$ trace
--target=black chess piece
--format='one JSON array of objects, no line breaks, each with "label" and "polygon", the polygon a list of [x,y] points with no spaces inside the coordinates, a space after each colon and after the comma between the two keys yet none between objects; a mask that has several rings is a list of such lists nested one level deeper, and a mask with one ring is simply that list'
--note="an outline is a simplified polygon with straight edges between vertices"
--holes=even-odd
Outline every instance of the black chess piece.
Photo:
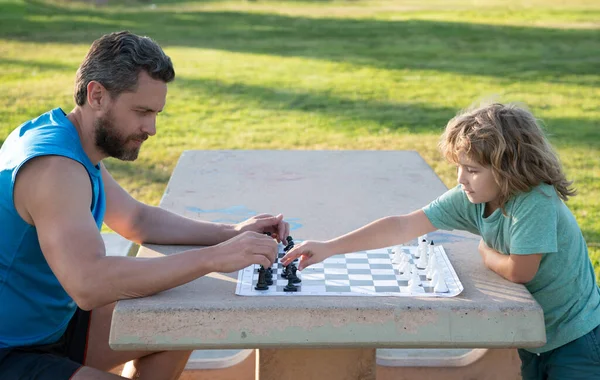
[{"label": "black chess piece", "polygon": [[288,281],[291,277],[292,279],[292,281],[294,284],[301,283],[301,279],[297,276],[296,271],[297,273],[297,268],[293,263],[289,265],[288,270]]},{"label": "black chess piece", "polygon": [[293,238],[290,236],[289,236],[286,238],[287,244],[284,248],[284,252],[287,252],[293,248],[294,246]]},{"label": "black chess piece", "polygon": [[284,266],[284,268],[281,274],[281,277],[285,279],[289,278],[288,277],[289,272],[288,270],[288,266]]},{"label": "black chess piece", "polygon": [[299,289],[293,283],[293,279],[289,277],[288,278],[288,283],[284,288],[284,292],[295,292]]},{"label": "black chess piece", "polygon": [[265,274],[265,277],[267,285],[273,285],[273,281],[272,268],[268,267]]},{"label": "black chess piece", "polygon": [[255,290],[266,290],[268,289],[268,285],[266,281],[266,269],[262,266],[261,265],[258,271],[259,275],[257,283],[255,287]]}]

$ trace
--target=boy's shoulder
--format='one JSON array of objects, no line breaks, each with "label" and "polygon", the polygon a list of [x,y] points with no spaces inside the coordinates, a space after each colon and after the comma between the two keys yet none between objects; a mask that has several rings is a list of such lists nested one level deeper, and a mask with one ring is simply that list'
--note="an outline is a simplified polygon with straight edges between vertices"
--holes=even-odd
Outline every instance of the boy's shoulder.
[{"label": "boy's shoulder", "polygon": [[551,185],[545,183],[541,183],[528,191],[519,193],[515,195],[512,203],[514,209],[537,207],[541,206],[554,204],[558,198],[555,188]]}]

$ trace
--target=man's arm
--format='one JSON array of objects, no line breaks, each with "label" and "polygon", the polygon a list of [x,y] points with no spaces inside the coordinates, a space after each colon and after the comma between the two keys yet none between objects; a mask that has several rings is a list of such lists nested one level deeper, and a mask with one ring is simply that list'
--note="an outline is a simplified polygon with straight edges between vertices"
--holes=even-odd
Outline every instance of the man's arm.
[{"label": "man's arm", "polygon": [[107,202],[105,222],[109,227],[127,239],[139,243],[201,245],[205,246],[218,244],[239,234],[234,225],[197,221],[178,215],[161,208],[147,205],[136,200],[125,191],[113,178],[103,165],[102,172]]},{"label": "man's arm", "polygon": [[530,281],[534,278],[538,271],[542,256],[541,254],[517,255],[513,254],[505,255],[487,246],[485,242],[481,238],[479,245],[479,251],[483,259],[485,266],[511,282],[524,284]]},{"label": "man's arm", "polygon": [[107,201],[107,208],[104,222],[112,229],[124,237],[139,244],[147,243],[162,244],[176,244],[208,246],[218,244],[230,239],[244,231],[265,232],[274,232],[278,234],[280,240],[284,241],[289,231],[289,226],[283,221],[282,216],[259,215],[237,225],[217,223],[195,220],[181,216],[161,208],[149,206],[137,201],[126,192],[113,178],[103,165],[102,172]]},{"label": "man's arm", "polygon": [[92,309],[121,299],[145,296],[181,285],[213,271],[231,272],[255,263],[270,266],[277,252],[277,242],[262,234],[247,232],[216,246],[186,251],[178,254],[148,259],[125,257],[107,257],[100,233],[90,211],[92,192],[89,176],[81,164],[67,158],[55,156],[46,156],[31,160],[19,172],[15,186],[15,205],[23,218],[36,227],[41,248],[49,265],[67,292],[82,309]]}]

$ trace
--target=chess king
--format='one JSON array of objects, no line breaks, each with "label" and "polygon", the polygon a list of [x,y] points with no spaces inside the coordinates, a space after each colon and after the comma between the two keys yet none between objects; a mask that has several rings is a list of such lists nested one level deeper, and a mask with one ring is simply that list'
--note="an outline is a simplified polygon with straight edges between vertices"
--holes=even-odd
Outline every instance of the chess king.
[{"label": "chess king", "polygon": [[544,312],[547,343],[541,347],[518,350],[522,363],[522,379],[600,379],[600,292],[582,233],[573,215],[565,203],[575,192],[562,170],[559,160],[534,117],[529,111],[514,105],[492,104],[461,113],[448,122],[439,145],[444,156],[456,166],[458,185],[424,207],[406,215],[385,217],[330,241],[306,241],[297,245],[282,258],[283,265],[300,257],[299,271],[332,255],[397,245],[438,229],[458,229],[481,235],[479,251],[484,265],[509,281],[523,284],[541,306]]}]

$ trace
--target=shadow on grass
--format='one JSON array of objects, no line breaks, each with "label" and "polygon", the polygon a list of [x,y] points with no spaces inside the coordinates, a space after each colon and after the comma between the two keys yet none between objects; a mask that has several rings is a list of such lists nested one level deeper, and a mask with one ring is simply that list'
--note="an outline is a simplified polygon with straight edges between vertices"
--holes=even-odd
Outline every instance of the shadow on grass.
[{"label": "shadow on grass", "polygon": [[141,160],[134,162],[128,162],[122,161],[112,158],[104,159],[103,162],[110,173],[116,178],[131,178],[136,183],[157,183],[166,185],[170,177],[171,173],[166,170],[157,168],[153,163],[147,161]]},{"label": "shadow on grass", "polygon": [[348,130],[344,125],[344,121],[353,122],[358,120],[376,122],[377,129],[368,131],[374,134],[384,129],[395,131],[401,129],[405,132],[416,133],[441,133],[449,119],[455,115],[456,110],[449,108],[440,108],[418,103],[414,104],[346,99],[323,93],[290,90],[239,83],[224,83],[217,80],[205,79],[192,79],[179,77],[174,83],[180,93],[194,95],[203,94],[207,99],[218,98],[228,103],[239,104],[244,107],[278,110],[308,112],[338,118],[340,122],[335,124],[336,128]]},{"label": "shadow on grass", "polygon": [[3,58],[0,57],[0,66],[4,67],[8,67],[12,66],[30,69],[36,68],[42,70],[67,71],[75,73],[78,67],[75,65],[69,65],[56,62],[26,60],[22,60]]},{"label": "shadow on grass", "polygon": [[[341,123],[335,123],[335,128],[350,131],[344,124],[345,119],[350,122],[358,120],[376,122],[376,129],[369,130],[370,134],[385,130],[418,133],[442,133],[447,123],[460,110],[417,103],[400,103],[346,99],[323,93],[290,90],[240,83],[224,83],[217,80],[180,77],[173,84],[183,96],[196,96],[201,93],[206,99],[217,98],[226,102],[247,107],[277,110],[311,112],[338,118]],[[553,143],[558,142],[563,145],[587,146],[600,148],[600,142],[597,132],[600,128],[600,121],[592,119],[578,118],[544,118],[541,122]]]},{"label": "shadow on grass", "polygon": [[0,38],[39,42],[82,43],[88,44],[104,33],[124,29],[151,36],[164,46],[183,46],[291,57],[300,57],[392,69],[421,69],[464,74],[499,77],[511,82],[518,80],[547,80],[589,86],[600,86],[598,62],[600,58],[600,30],[573,30],[490,25],[416,20],[394,21],[363,19],[321,18],[296,17],[271,14],[203,11],[179,12],[141,7],[134,11],[127,8],[76,9],[35,1],[21,2],[15,1],[6,5],[0,14]]},{"label": "shadow on grass", "polygon": [[557,146],[586,146],[600,148],[600,140],[599,136],[600,124],[600,119],[574,118],[564,118],[543,118],[542,123],[551,142]]}]

